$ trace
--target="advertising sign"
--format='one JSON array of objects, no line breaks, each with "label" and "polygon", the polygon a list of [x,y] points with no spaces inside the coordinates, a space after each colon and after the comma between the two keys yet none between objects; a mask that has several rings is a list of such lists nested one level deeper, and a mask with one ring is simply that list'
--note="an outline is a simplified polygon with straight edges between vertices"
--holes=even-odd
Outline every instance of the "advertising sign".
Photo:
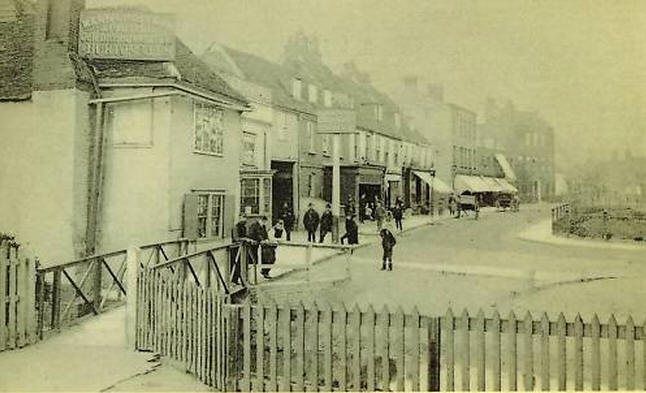
[{"label": "advertising sign", "polygon": [[175,57],[175,45],[174,20],[171,15],[134,10],[101,10],[84,10],[81,15],[79,27],[79,53],[81,57],[103,59],[145,60],[158,61],[172,61]]},{"label": "advertising sign", "polygon": [[356,132],[356,114],[354,110],[338,109],[323,109],[318,111],[318,133],[325,134],[347,134]]}]

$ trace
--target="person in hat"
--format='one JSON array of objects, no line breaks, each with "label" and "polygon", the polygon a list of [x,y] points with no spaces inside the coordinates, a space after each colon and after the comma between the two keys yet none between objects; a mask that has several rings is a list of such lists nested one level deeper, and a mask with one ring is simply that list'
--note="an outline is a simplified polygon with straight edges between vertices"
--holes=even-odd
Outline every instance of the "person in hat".
[{"label": "person in hat", "polygon": [[382,266],[381,270],[385,270],[392,271],[392,259],[393,249],[396,243],[396,239],[392,233],[388,228],[382,228],[379,233],[382,240],[383,257],[382,258]]},{"label": "person in hat", "polygon": [[304,215],[303,219],[303,223],[306,230],[308,234],[308,242],[316,242],[315,235],[317,229],[319,225],[320,218],[318,212],[314,208],[312,203],[309,202],[308,209]]},{"label": "person in hat", "polygon": [[327,204],[324,212],[321,216],[320,225],[320,238],[319,243],[323,243],[328,232],[332,233],[333,223],[333,216],[331,210],[331,205]]},{"label": "person in hat", "polygon": [[345,227],[346,233],[342,236],[340,240],[342,245],[347,238],[348,244],[352,245],[355,244],[359,244],[358,239],[358,226],[355,220],[356,215],[353,214],[346,218]]}]

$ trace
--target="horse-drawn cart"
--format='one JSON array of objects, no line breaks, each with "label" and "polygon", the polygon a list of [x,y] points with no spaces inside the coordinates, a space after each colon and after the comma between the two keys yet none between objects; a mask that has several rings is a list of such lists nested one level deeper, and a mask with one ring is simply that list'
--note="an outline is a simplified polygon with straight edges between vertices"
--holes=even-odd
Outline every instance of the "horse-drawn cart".
[{"label": "horse-drawn cart", "polygon": [[473,211],[475,214],[475,218],[477,221],[479,214],[479,203],[476,195],[463,194],[458,197],[457,202],[457,218],[461,218],[462,212],[465,212],[465,216],[467,211]]},{"label": "horse-drawn cart", "polygon": [[496,200],[496,207],[500,210],[504,210],[509,209],[515,212],[519,211],[519,205],[517,197],[513,194],[503,193],[498,196]]}]

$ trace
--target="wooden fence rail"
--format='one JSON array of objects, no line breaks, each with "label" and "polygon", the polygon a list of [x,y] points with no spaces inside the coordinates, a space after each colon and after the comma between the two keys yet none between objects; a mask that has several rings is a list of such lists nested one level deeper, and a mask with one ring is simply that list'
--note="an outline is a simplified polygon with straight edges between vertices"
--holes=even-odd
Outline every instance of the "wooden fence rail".
[{"label": "wooden fence rail", "polygon": [[3,236],[0,240],[0,351],[21,347],[34,342],[36,338],[34,303],[35,289],[34,279],[35,275],[35,260],[21,255],[20,246],[10,238]]},{"label": "wooden fence rail", "polygon": [[[38,336],[42,339],[46,331],[56,331],[78,319],[90,314],[97,315],[106,310],[124,304],[127,293],[124,280],[126,273],[126,249],[81,258],[71,261],[38,267],[36,274],[36,294],[37,326]],[[170,259],[186,254],[195,248],[195,243],[186,239],[177,239],[158,243],[149,244],[139,247],[142,251],[141,266],[159,265]]]}]

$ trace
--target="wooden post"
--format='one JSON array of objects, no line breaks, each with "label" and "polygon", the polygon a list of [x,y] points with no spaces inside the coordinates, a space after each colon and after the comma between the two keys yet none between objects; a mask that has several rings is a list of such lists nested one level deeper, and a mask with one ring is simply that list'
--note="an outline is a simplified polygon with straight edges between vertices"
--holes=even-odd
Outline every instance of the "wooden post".
[{"label": "wooden post", "polygon": [[2,244],[2,240],[0,240],[0,351],[4,350],[7,337],[5,329],[6,323],[6,296],[6,287],[7,279],[6,275],[7,271],[7,265],[8,259],[5,258],[6,254],[6,250]]},{"label": "wooden post", "polygon": [[[45,274],[40,272],[37,275],[37,285],[36,285],[38,293],[38,304],[37,327],[37,331],[38,339],[43,340],[44,324],[44,318],[45,296]],[[4,311],[0,317],[1,322],[4,317]],[[0,274],[0,279],[3,279],[2,274]],[[3,311],[2,307],[0,305],[0,311]],[[4,279],[0,282],[4,283]],[[0,332],[2,332],[2,328],[0,328]]]},{"label": "wooden post", "polygon": [[[137,292],[137,283],[139,264],[140,248],[131,247],[127,250],[126,261],[126,316],[126,344],[128,349],[136,350],[136,312],[137,298],[139,295]],[[101,269],[101,264],[97,262],[97,268]]]},{"label": "wooden post", "polygon": [[52,301],[51,323],[52,329],[60,330],[61,293],[61,269],[56,269],[53,274]]},{"label": "wooden post", "polygon": [[102,285],[102,271],[103,267],[101,261],[97,258],[93,260],[94,266],[94,270],[92,278],[92,284],[93,298],[92,300],[94,304],[94,308],[99,312],[100,312]]},{"label": "wooden post", "polygon": [[306,282],[310,282],[311,267],[312,261],[312,247],[313,249],[312,243],[308,243],[306,250]]},{"label": "wooden post", "polygon": [[441,320],[439,317],[429,318],[427,322],[428,324],[428,371],[427,379],[428,377],[427,389],[430,391],[440,391],[440,364],[441,344],[440,340],[441,336]]}]

